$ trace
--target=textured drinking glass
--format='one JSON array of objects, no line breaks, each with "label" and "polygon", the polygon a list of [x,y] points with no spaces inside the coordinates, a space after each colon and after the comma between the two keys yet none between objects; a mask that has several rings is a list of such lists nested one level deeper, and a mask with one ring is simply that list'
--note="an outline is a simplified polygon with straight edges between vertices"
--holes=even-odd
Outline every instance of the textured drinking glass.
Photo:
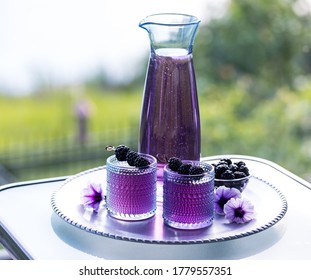
[{"label": "textured drinking glass", "polygon": [[164,168],[163,197],[163,217],[166,224],[172,227],[182,229],[197,229],[209,226],[213,223],[214,215],[214,179],[215,175],[213,166],[206,163],[196,161],[191,163],[202,167],[205,172],[199,175],[183,175],[170,170],[167,165]]},{"label": "textured drinking glass", "polygon": [[140,130],[139,151],[145,153],[153,155],[157,158],[159,166],[163,168],[166,162],[166,159],[174,156],[182,159],[195,160],[200,160],[200,146],[201,142],[199,106],[198,102],[196,82],[192,53],[194,38],[200,21],[196,16],[181,14],[166,13],[164,14],[157,14],[149,16],[140,22],[139,26],[147,31],[149,36],[151,49],[149,63],[145,82],[145,86],[140,119]]},{"label": "textured drinking glass", "polygon": [[139,220],[146,219],[153,216],[156,210],[156,181],[157,163],[156,159],[152,156],[144,154],[139,154],[148,159],[151,164],[148,166],[143,168],[139,168],[131,166],[125,161],[118,161],[114,155],[108,158],[106,167],[107,175],[107,198],[106,205],[109,214],[113,217],[124,220]]}]

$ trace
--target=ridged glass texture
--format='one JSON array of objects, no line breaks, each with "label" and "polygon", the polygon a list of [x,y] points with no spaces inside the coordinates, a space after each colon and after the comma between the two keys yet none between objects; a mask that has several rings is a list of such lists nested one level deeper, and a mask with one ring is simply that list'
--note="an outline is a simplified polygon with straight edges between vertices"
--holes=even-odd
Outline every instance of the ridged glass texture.
[{"label": "ridged glass texture", "polygon": [[171,227],[183,229],[196,229],[209,226],[213,223],[214,217],[214,167],[206,163],[195,162],[195,164],[199,165],[204,168],[205,172],[203,175],[182,175],[172,171],[165,165],[164,170],[163,199],[163,214],[164,222]]},{"label": "ridged glass texture", "polygon": [[155,158],[148,155],[143,155],[152,163],[147,168],[137,168],[128,165],[126,161],[118,161],[113,155],[107,159],[107,204],[106,202],[108,213],[113,217],[124,220],[139,220],[146,219],[154,215],[156,210],[156,185],[157,163]]},{"label": "ridged glass texture", "polygon": [[192,49],[195,35],[200,21],[195,17],[190,15],[176,14],[158,14],[147,17],[138,25],[148,31],[151,49],[149,63],[146,77],[144,93],[141,112],[140,125],[139,151],[157,157],[159,166],[165,164],[166,159],[174,156],[183,159],[196,160],[200,159],[201,138],[199,109],[195,73],[193,64]]}]

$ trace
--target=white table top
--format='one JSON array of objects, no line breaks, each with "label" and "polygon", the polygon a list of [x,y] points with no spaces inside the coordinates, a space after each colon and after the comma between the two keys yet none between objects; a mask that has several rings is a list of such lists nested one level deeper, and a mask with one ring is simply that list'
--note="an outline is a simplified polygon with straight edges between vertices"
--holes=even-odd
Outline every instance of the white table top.
[{"label": "white table top", "polygon": [[0,187],[0,241],[15,259],[30,259],[53,260],[68,259],[72,260],[101,259],[233,259],[283,259],[287,260],[311,258],[311,217],[309,209],[311,198],[311,185],[307,182],[272,162],[259,158],[236,155],[222,155],[203,159],[213,161],[226,157],[230,157],[236,161],[241,160],[245,161],[255,176],[272,184],[285,195],[288,205],[288,209],[284,217],[278,222],[269,228],[261,232],[233,240],[209,243],[189,244],[157,244],[133,242],[109,238],[84,231],[66,222],[55,214],[51,206],[51,196],[60,186],[66,178],[55,178],[26,182],[16,183]]}]

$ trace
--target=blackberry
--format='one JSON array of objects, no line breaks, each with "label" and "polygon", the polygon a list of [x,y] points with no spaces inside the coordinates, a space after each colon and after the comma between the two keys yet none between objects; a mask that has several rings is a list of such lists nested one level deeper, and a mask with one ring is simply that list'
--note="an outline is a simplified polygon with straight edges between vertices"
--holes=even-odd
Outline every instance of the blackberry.
[{"label": "blackberry", "polygon": [[189,175],[189,171],[192,166],[190,163],[184,163],[179,167],[177,172],[180,174],[187,175]]},{"label": "blackberry", "polygon": [[236,171],[238,171],[238,166],[234,163],[233,163],[229,165],[229,170],[233,172],[234,173]]},{"label": "blackberry", "polygon": [[224,158],[219,161],[222,162],[223,162],[227,164],[228,166],[232,164],[232,160],[228,158]]},{"label": "blackberry", "polygon": [[129,165],[131,166],[135,166],[135,161],[138,156],[139,156],[137,152],[131,150],[127,153],[126,157],[126,160]]},{"label": "blackberry", "polygon": [[222,174],[226,171],[229,170],[229,166],[226,164],[219,164],[221,165],[217,165],[215,169],[215,177],[218,179],[220,179]]},{"label": "blackberry", "polygon": [[229,164],[225,161],[224,160],[220,160],[216,165],[216,166],[224,164],[227,165]]},{"label": "blackberry", "polygon": [[204,169],[200,166],[196,165],[192,166],[191,167],[189,170],[189,175],[199,175],[204,173]]},{"label": "blackberry", "polygon": [[116,147],[115,151],[115,155],[117,159],[117,160],[121,161],[125,161],[126,159],[127,153],[128,153],[130,149],[126,146],[124,145],[120,145]]},{"label": "blackberry", "polygon": [[173,171],[178,171],[179,167],[182,165],[182,161],[179,158],[175,157],[171,157],[168,161],[168,167]]},{"label": "blackberry", "polygon": [[218,179],[225,179],[229,180],[238,178],[242,178],[248,176],[249,176],[249,170],[246,165],[244,161],[234,162],[228,158],[223,158],[216,164],[214,164],[215,168],[215,178]]},{"label": "blackberry", "polygon": [[236,171],[235,173],[234,171],[234,175],[236,179],[241,178],[243,178],[247,176],[245,173],[240,171]]},{"label": "blackberry", "polygon": [[146,167],[150,165],[150,162],[145,158],[141,156],[140,156],[136,157],[136,158],[134,163],[135,167],[141,168]]},{"label": "blackberry", "polygon": [[240,161],[235,164],[239,167],[242,166],[246,166],[245,162],[241,161]]},{"label": "blackberry", "polygon": [[229,180],[236,178],[234,177],[234,173],[232,171],[228,170],[227,170],[223,173],[222,173],[220,178],[222,179]]},{"label": "blackberry", "polygon": [[239,171],[245,173],[246,176],[250,175],[249,174],[249,169],[245,166],[247,165],[241,165],[238,170]]}]

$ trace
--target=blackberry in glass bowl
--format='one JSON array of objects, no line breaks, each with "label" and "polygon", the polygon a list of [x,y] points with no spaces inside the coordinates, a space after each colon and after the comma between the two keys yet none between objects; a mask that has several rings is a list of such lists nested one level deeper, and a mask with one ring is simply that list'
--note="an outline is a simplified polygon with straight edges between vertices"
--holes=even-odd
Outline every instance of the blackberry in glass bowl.
[{"label": "blackberry in glass bowl", "polygon": [[215,169],[215,189],[221,186],[225,186],[229,188],[235,188],[242,192],[243,192],[247,185],[251,176],[249,169],[243,161],[235,162],[228,158],[220,159],[217,164],[213,164]]}]

